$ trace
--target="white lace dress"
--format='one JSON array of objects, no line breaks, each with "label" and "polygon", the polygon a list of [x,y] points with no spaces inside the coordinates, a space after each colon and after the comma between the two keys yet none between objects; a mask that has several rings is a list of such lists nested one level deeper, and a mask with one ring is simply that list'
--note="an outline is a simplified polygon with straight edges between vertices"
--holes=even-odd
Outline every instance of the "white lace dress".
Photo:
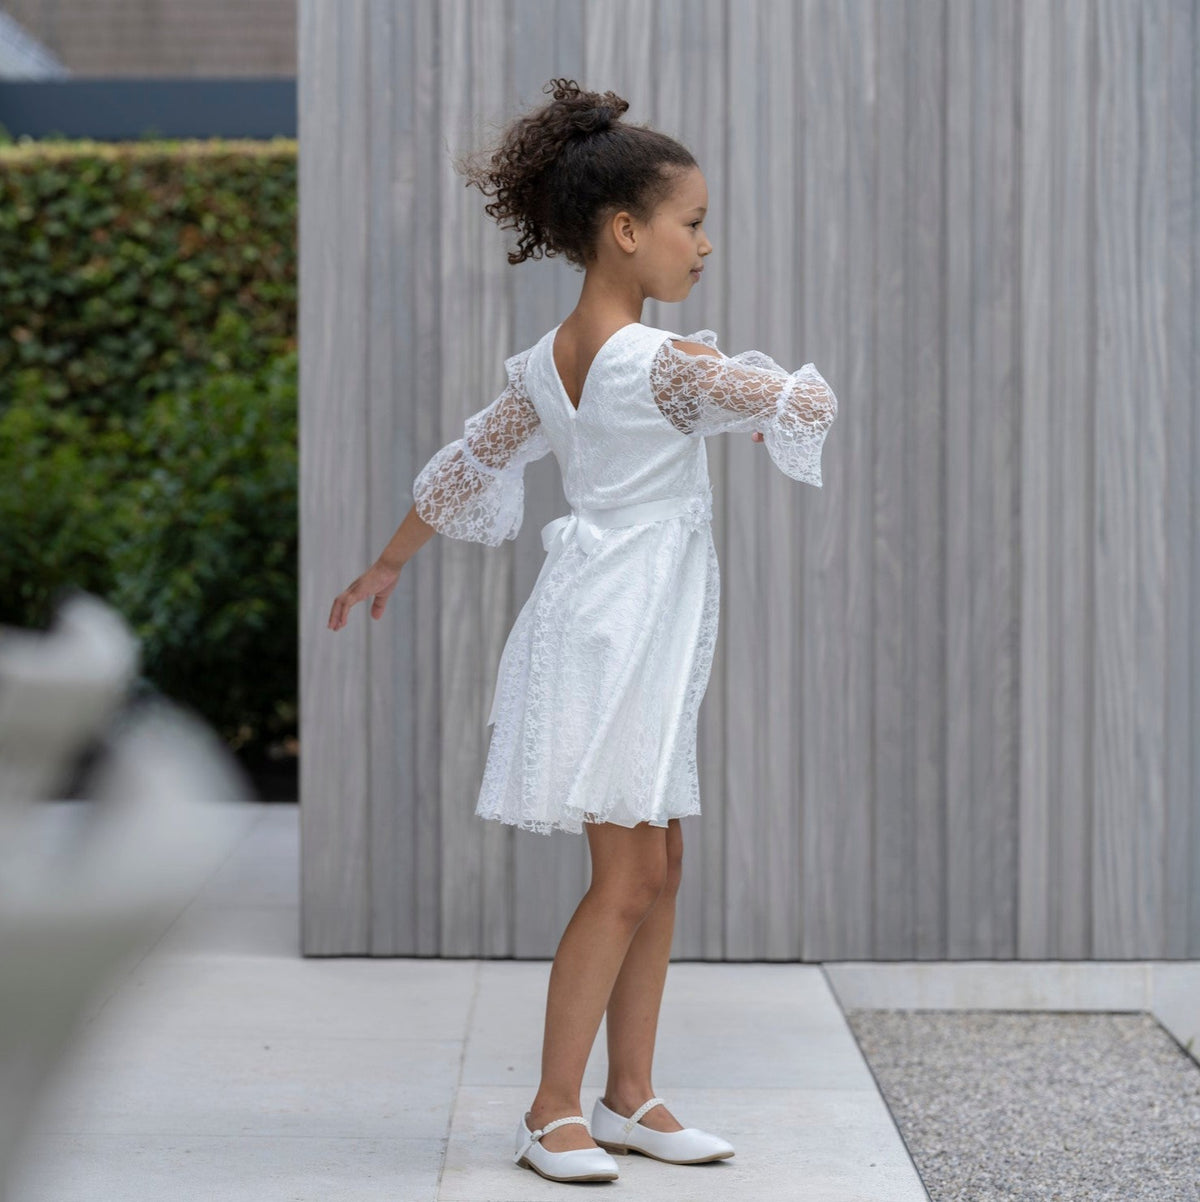
[{"label": "white lace dress", "polygon": [[672,344],[672,338],[717,346],[712,330],[684,335],[634,322],[617,330],[596,353],[575,410],[553,363],[554,329],[505,363],[509,383],[492,403],[466,420],[463,437],[437,451],[412,484],[417,514],[445,535],[495,546],[517,535],[524,516],[524,465],[553,451],[571,512],[542,528],[546,559],[502,651],[488,724],[493,726],[476,814],[540,833],[581,830],[584,820],[667,826],[668,819],[700,813],[696,755],[697,713],[708,682],[718,625],[720,574],[710,526],[712,498],[704,439],[719,432],[761,431],[772,462],[792,478],[821,488],[821,447],[837,411],[837,398],[811,362],[791,374],[757,350],[730,356],[689,355]]}]

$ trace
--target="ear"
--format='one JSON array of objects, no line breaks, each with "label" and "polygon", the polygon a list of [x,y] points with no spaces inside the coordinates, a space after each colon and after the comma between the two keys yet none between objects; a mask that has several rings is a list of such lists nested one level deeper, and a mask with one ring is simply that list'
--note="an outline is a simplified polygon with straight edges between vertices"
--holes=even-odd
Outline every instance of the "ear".
[{"label": "ear", "polygon": [[626,211],[622,210],[615,214],[610,221],[610,227],[615,242],[618,248],[626,253],[631,254],[638,248],[638,230],[637,223],[633,216]]}]

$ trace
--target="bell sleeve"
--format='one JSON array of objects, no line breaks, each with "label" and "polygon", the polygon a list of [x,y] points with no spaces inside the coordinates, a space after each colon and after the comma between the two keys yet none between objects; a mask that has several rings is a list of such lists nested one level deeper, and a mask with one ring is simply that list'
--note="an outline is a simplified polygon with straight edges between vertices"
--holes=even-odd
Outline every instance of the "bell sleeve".
[{"label": "bell sleeve", "polygon": [[531,348],[504,361],[509,383],[494,401],[465,420],[463,436],[439,449],[418,473],[413,484],[413,503],[420,518],[444,535],[494,546],[517,536],[524,517],[524,469],[527,463],[547,455],[551,449],[538,415],[524,387],[524,369]]},{"label": "bell sleeve", "polygon": [[[671,339],[664,340],[651,364],[651,385],[657,406],[669,422],[684,435],[700,437],[723,432],[762,432],[770,458],[783,473],[796,480],[822,488],[821,457],[823,443],[837,412],[837,397],[811,362],[790,373],[765,354],[754,349],[731,356],[693,355],[676,347]],[[716,333],[706,328],[684,338],[716,348]]]}]

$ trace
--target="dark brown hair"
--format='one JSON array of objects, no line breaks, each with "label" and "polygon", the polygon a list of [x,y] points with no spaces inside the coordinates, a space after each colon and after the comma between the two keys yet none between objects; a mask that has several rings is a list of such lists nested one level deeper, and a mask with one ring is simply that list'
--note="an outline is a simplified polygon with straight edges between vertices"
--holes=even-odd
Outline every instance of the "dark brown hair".
[{"label": "dark brown hair", "polygon": [[593,257],[596,235],[603,219],[624,209],[645,222],[670,191],[678,173],[697,164],[691,153],[677,141],[644,125],[628,125],[619,120],[630,104],[612,92],[584,92],[573,79],[553,79],[541,90],[554,92],[550,102],[510,123],[494,148],[460,158],[454,165],[481,193],[496,197],[484,210],[504,228],[516,228],[520,234],[516,250],[507,252],[510,264],[559,254],[581,268]]}]

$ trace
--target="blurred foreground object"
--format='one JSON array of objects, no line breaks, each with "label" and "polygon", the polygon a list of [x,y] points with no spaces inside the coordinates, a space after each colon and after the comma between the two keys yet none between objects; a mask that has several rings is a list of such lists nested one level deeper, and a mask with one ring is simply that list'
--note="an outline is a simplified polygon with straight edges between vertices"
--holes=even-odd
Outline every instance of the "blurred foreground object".
[{"label": "blurred foreground object", "polygon": [[[70,1049],[88,1002],[132,954],[195,894],[240,823],[243,805],[254,793],[229,751],[201,721],[156,695],[132,698],[139,662],[138,643],[118,613],[91,595],[80,592],[59,606],[53,626],[45,632],[0,627],[0,1201],[40,1091]],[[68,788],[72,799],[49,805]]]}]

